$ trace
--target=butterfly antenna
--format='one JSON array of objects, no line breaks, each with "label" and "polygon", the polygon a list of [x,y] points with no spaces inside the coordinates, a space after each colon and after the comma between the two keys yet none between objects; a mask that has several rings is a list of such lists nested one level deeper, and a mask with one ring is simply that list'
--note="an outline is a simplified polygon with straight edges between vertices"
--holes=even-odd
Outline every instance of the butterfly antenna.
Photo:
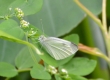
[{"label": "butterfly antenna", "polygon": [[[42,19],[40,19],[41,23],[41,26],[43,34],[44,36],[44,30],[43,26]],[[41,44],[40,49],[41,51],[43,47],[43,46]]]},{"label": "butterfly antenna", "polygon": [[42,31],[44,36],[44,30],[43,26],[42,19],[40,19],[41,23]]}]

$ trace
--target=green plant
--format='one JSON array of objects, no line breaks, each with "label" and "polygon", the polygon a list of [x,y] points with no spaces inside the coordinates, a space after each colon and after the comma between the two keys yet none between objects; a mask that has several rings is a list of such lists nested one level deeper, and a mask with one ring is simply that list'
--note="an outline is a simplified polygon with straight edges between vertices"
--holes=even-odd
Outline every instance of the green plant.
[{"label": "green plant", "polygon": [[[0,55],[0,76],[1,76],[0,80],[5,76],[5,80],[22,80],[27,80],[30,78],[34,79],[49,80],[88,80],[88,78],[87,77],[91,78],[89,80],[102,80],[100,79],[91,79],[93,78],[86,75],[88,75],[93,72],[97,64],[96,60],[92,59],[88,59],[87,57],[83,57],[75,56],[74,58],[74,55],[62,60],[56,60],[51,57],[42,47],[39,43],[38,39],[40,35],[42,35],[45,31],[46,35],[60,37],[62,38],[70,41],[77,44],[79,48],[79,51],[84,52],[88,54],[103,58],[108,64],[109,66],[109,71],[110,69],[110,56],[106,56],[97,48],[92,48],[79,43],[79,38],[78,34],[73,34],[74,30],[71,29],[75,28],[84,17],[84,12],[80,10],[77,9],[79,9],[74,2],[75,2],[99,25],[103,35],[106,45],[108,55],[110,55],[109,52],[109,45],[110,47],[109,38],[109,33],[107,32],[106,19],[106,15],[105,10],[106,0],[103,0],[102,19],[102,24],[101,22],[98,18],[94,16],[94,14],[85,7],[77,0],[72,0],[64,1],[63,5],[68,5],[66,4],[75,5],[74,7],[69,6],[69,7],[62,8],[60,3],[59,0],[54,1],[50,0],[44,1],[44,5],[42,0],[15,0],[17,1],[11,0],[7,0],[9,1],[3,0],[5,1],[0,1],[0,5],[4,5],[0,7],[0,10],[2,10],[2,12],[0,12],[1,23],[0,24],[0,36],[1,40],[0,41],[1,45],[0,46],[1,50]],[[58,13],[61,8],[63,14],[59,13],[59,14],[64,15],[59,17],[58,16],[57,11]],[[59,9],[56,7],[51,5],[56,2],[57,7],[58,6],[60,5]],[[44,27],[44,32],[42,32],[42,26],[43,23]],[[70,10],[74,8],[75,6],[76,12]],[[90,1],[97,5],[96,1],[92,0],[94,1]],[[88,3],[88,1],[81,1],[87,5],[86,2]],[[42,11],[40,7],[44,6],[43,10]],[[79,16],[78,16],[77,20],[76,18],[77,12]],[[41,25],[40,19],[42,19],[43,20]],[[34,14],[37,13],[36,15],[30,16],[28,16]],[[83,39],[83,36],[81,36],[80,39]],[[99,15],[100,11],[96,13]],[[37,24],[38,25],[34,26],[36,22]],[[49,18],[51,20],[45,20]],[[103,78],[101,76],[97,78]],[[52,10],[54,14],[51,13]],[[62,21],[63,19],[63,23],[61,23]],[[108,77],[104,79],[108,79]],[[41,11],[41,14],[39,11]],[[49,16],[46,15],[49,14]],[[89,32],[86,33],[89,34]],[[31,77],[28,76],[31,75]],[[97,8],[96,11],[98,10]],[[70,12],[67,11],[72,11]]]}]

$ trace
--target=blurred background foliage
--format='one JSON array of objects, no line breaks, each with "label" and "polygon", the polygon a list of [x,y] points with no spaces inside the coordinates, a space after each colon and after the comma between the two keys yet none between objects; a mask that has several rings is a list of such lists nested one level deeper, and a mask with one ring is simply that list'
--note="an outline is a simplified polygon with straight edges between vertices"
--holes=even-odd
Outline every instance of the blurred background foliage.
[{"label": "blurred background foliage", "polygon": [[[86,14],[83,10],[81,10],[73,0],[44,0],[43,3],[42,8],[37,9],[37,10],[33,7],[40,7],[39,6],[41,7],[42,1],[38,0],[37,1],[39,2],[29,2],[34,6],[29,6],[26,8],[23,7],[23,6],[20,8],[24,9],[24,13],[26,13],[27,17],[26,15],[25,20],[29,21],[31,24],[37,27],[41,30],[42,30],[42,23],[43,25],[44,33],[49,36],[62,37],[64,37],[74,33],[79,35],[80,41],[82,44],[92,47],[96,47],[100,49],[106,56],[106,50],[104,41],[100,30],[97,24],[88,16]],[[0,39],[0,61],[3,61],[8,62],[12,64],[14,64],[14,60],[16,56],[19,52],[23,45],[12,42],[7,41]],[[79,51],[78,51],[76,55],[77,56],[83,56],[91,58],[97,60],[98,64],[93,73],[85,77],[90,78],[101,78],[105,80],[110,80],[110,73],[108,69],[107,64],[104,60],[94,56],[83,53]],[[101,19],[102,1],[103,0],[79,0],[81,3],[95,15]],[[108,0],[107,1],[107,16],[108,26],[110,25],[109,20],[110,22],[110,11],[109,9],[110,5],[110,1]],[[18,80],[28,80],[26,76],[30,75],[27,73],[21,73],[18,78],[15,79]],[[14,2],[14,0],[6,0],[4,7],[8,8],[6,6],[11,4],[8,4]],[[4,12],[0,12],[0,15],[6,15],[6,11],[4,10],[2,11]],[[19,0],[20,1],[16,2],[14,3],[23,3],[23,0]],[[19,6],[13,4],[12,3],[11,6],[13,5],[16,7],[17,6]],[[0,8],[1,10],[5,8],[1,7]],[[1,4],[4,4],[1,0]],[[33,9],[33,11],[30,10]],[[42,21],[40,20],[41,18],[42,20]],[[36,11],[34,11],[35,9]],[[36,0],[33,0],[34,1]]]}]

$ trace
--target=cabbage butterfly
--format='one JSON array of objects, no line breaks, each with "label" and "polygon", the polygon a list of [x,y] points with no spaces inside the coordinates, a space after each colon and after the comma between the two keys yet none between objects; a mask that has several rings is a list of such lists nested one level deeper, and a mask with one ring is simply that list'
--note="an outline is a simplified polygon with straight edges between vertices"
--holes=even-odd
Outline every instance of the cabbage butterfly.
[{"label": "cabbage butterfly", "polygon": [[70,42],[69,41],[54,37],[46,37],[43,35],[41,35],[38,40],[39,40],[40,43],[44,48],[54,59],[59,60],[66,58],[74,54],[76,54],[74,53],[78,51],[78,49],[77,45],[74,44]]}]

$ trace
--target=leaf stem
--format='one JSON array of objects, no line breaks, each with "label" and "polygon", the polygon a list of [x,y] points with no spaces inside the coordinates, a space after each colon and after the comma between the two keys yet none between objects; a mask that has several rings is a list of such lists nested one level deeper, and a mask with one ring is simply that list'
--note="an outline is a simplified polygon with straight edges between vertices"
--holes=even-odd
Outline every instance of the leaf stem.
[{"label": "leaf stem", "polygon": [[[39,67],[38,62],[36,59],[36,58],[31,48],[31,47],[28,46],[29,51],[32,58],[36,65]],[[29,42],[27,35],[26,36],[26,41]]]},{"label": "leaf stem", "polygon": [[19,72],[23,72],[32,70],[30,69],[32,68],[29,68],[25,69],[21,69],[17,71]]}]

